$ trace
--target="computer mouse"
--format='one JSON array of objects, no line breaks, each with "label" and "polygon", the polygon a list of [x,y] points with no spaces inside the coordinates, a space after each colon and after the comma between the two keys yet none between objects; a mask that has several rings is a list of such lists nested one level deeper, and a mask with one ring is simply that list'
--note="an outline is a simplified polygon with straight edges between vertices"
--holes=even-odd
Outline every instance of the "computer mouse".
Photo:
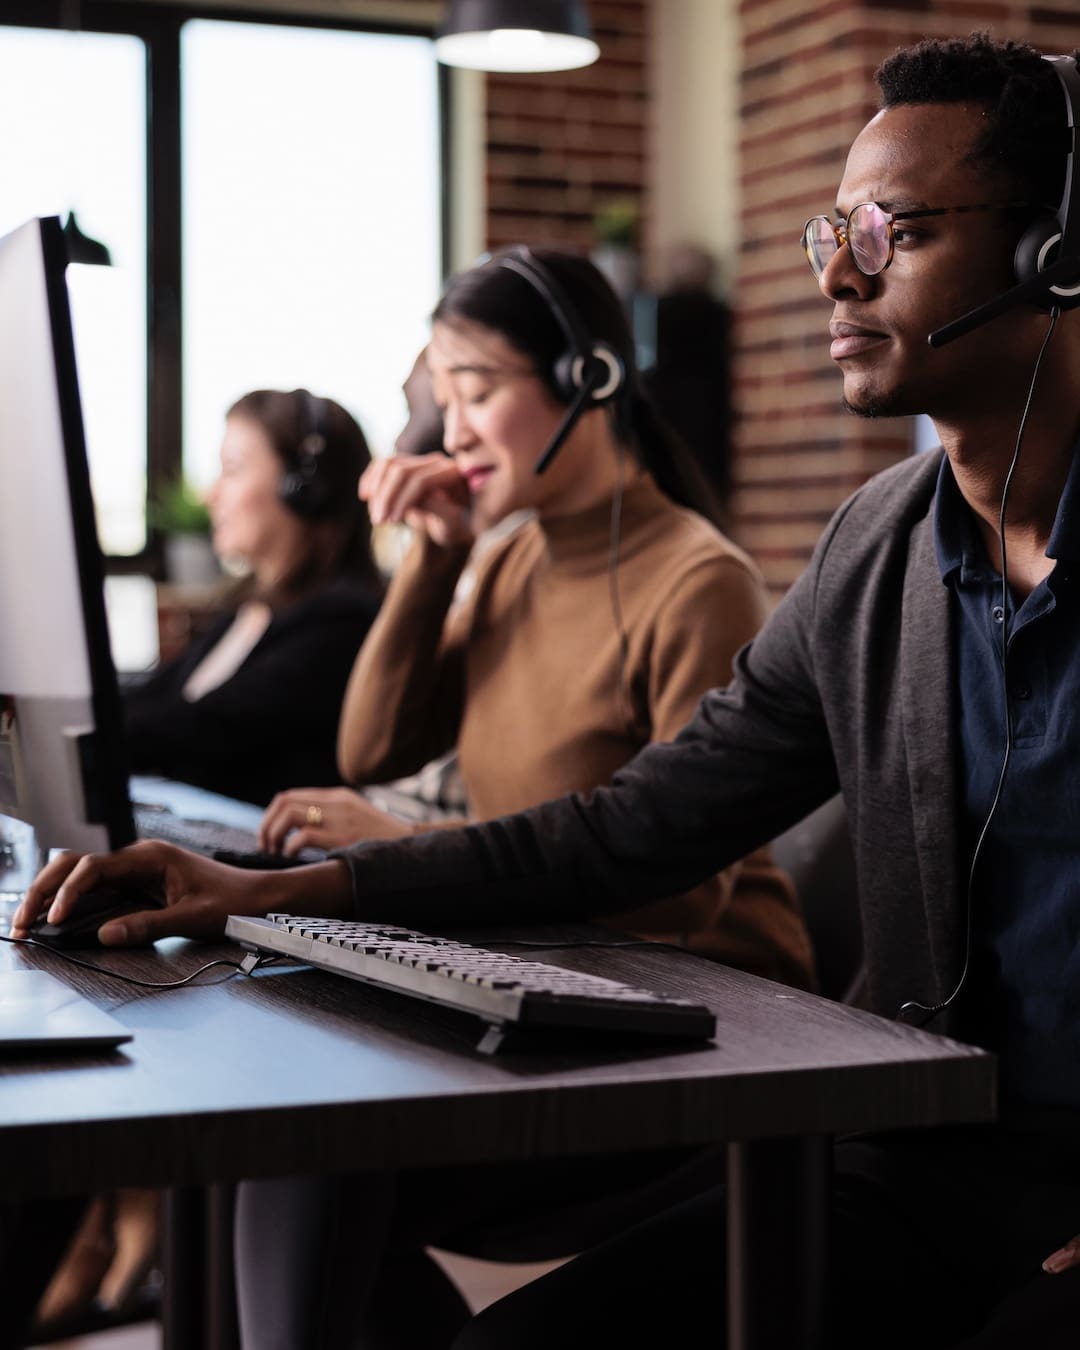
[{"label": "computer mouse", "polygon": [[61,924],[49,924],[43,917],[30,926],[29,936],[36,941],[57,948],[96,948],[102,946],[97,935],[98,928],[108,921],[136,911],[163,908],[163,899],[148,893],[102,885],[81,894],[72,912]]}]

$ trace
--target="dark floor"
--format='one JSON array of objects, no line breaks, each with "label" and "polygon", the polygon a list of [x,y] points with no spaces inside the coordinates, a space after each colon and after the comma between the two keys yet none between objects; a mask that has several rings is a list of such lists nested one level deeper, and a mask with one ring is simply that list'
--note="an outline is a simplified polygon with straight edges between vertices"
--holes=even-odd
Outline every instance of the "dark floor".
[{"label": "dark floor", "polygon": [[[523,1283],[553,1268],[558,1262],[533,1265],[505,1265],[473,1260],[468,1258],[438,1253],[439,1259],[463,1289],[473,1309],[478,1310]],[[161,1334],[156,1322],[50,1344],[49,1350],[161,1350]]]}]

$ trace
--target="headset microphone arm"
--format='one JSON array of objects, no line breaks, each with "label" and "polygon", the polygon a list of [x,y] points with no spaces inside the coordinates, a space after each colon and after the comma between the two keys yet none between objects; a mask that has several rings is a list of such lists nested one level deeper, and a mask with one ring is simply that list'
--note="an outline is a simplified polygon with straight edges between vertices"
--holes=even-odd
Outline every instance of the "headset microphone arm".
[{"label": "headset microphone arm", "polygon": [[1076,259],[1063,259],[1061,263],[1053,264],[1031,279],[1012,288],[929,334],[928,341],[931,347],[939,348],[973,330],[1017,305],[1029,300],[1054,302],[1054,296],[1049,289],[1057,283],[1072,288],[1077,282]]},{"label": "headset microphone arm", "polygon": [[579,418],[586,409],[594,389],[598,387],[606,377],[607,373],[604,367],[598,363],[592,363],[591,371],[586,374],[580,387],[563,416],[551,439],[534,466],[534,474],[539,475],[544,473],[565,441]]}]

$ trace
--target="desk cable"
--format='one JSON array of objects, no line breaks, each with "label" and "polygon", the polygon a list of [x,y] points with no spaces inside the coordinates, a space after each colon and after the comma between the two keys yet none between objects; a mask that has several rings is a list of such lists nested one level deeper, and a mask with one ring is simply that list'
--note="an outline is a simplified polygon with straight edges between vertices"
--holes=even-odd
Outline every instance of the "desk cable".
[{"label": "desk cable", "polygon": [[63,950],[31,938],[15,938],[0,934],[0,940],[19,946],[31,946],[46,950],[68,962],[106,976],[145,988],[163,990],[179,988],[189,984],[206,971],[219,966],[226,966],[250,975],[256,968],[278,958],[260,957],[254,960],[233,961],[225,958],[219,958],[206,963],[182,979],[162,982],[145,980],[134,976],[123,974],[75,956]]},{"label": "desk cable", "polygon": [[[0,940],[19,946],[32,946],[47,951],[73,964],[100,974],[145,988],[163,990],[179,988],[189,984],[207,971],[215,967],[224,966],[247,975],[280,959],[266,954],[250,954],[241,961],[219,958],[206,963],[187,976],[175,981],[150,981],[120,973],[73,955],[63,950],[31,938],[16,939],[6,935],[0,935]],[[677,944],[647,939],[610,941],[550,942],[531,940],[500,941],[498,945],[554,950],[565,949],[606,948],[610,949],[640,947],[662,948],[693,955]]]}]

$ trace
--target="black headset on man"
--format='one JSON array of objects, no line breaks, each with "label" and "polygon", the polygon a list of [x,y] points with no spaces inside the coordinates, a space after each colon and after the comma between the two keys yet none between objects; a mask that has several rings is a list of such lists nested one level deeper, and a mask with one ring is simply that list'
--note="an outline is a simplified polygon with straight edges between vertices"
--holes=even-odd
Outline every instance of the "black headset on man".
[{"label": "black headset on man", "polygon": [[1047,310],[1066,310],[1080,305],[1080,199],[1080,178],[1075,173],[1080,147],[1080,74],[1073,56],[1057,55],[1042,58],[1052,66],[1063,90],[1069,137],[1062,197],[1056,212],[1048,211],[1029,226],[1017,244],[1014,255],[1015,286],[930,334],[929,345],[937,348],[969,332],[1019,304],[1030,303]]},{"label": "black headset on man", "polygon": [[[1028,414],[1042,359],[1060,311],[1080,306],[1080,180],[1074,173],[1080,141],[1080,72],[1073,56],[1059,55],[1042,58],[1052,65],[1063,90],[1069,137],[1061,202],[1055,212],[1046,211],[1025,230],[1014,250],[1014,286],[929,335],[930,346],[939,348],[1020,304],[1029,303],[1047,311],[1052,317],[1032,374],[1027,402],[1021,417],[1012,462],[1003,488],[999,534],[1002,568],[1002,610],[1006,617],[1000,633],[1002,678],[1008,684],[1009,607],[1004,520],[1008,490],[1019,455]],[[904,1003],[896,1015],[899,1020],[922,1026],[954,1002],[967,980],[972,952],[974,876],[979,855],[999,803],[1012,748],[1012,725],[1006,693],[1005,748],[994,797],[978,835],[968,873],[964,954],[960,974],[949,994],[934,1004],[912,999]]]}]

